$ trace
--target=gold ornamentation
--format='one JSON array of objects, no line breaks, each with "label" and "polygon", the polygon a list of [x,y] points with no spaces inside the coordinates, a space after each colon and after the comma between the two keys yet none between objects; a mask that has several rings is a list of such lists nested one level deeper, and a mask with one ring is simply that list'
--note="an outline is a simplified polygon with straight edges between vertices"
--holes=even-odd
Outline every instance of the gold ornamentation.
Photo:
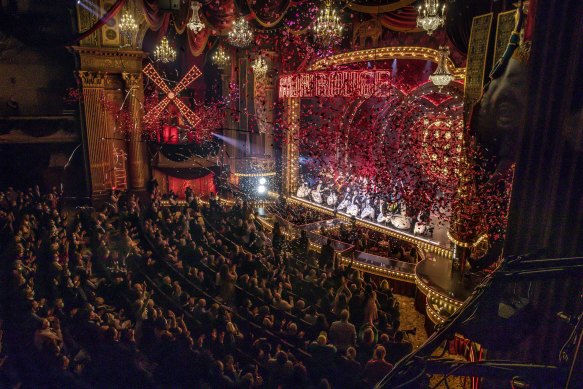
[{"label": "gold ornamentation", "polygon": [[[312,65],[308,70],[319,70],[331,67],[358,62],[371,61],[379,61],[393,59],[408,59],[429,60],[433,62],[438,63],[440,59],[440,54],[439,50],[425,47],[407,46],[400,46],[398,47],[387,47],[371,49],[359,50],[335,55],[319,60]],[[447,67],[457,80],[465,77],[466,68],[456,68],[452,60],[449,57],[446,61]]]},{"label": "gold ornamentation", "polygon": [[471,30],[467,58],[467,67],[464,94],[464,116],[467,120],[469,113],[476,102],[482,94],[483,88],[483,83],[491,26],[493,17],[493,13],[490,13],[474,17]]},{"label": "gold ornamentation", "polygon": [[500,59],[505,51],[509,41],[511,35],[515,27],[515,17],[518,10],[510,10],[512,11],[503,12],[499,13],[497,17],[497,22],[495,44],[494,53],[493,64],[496,64]]},{"label": "gold ornamentation", "polygon": [[105,88],[105,75],[99,72],[85,71],[78,71],[78,75],[81,79],[83,87],[86,88]]}]

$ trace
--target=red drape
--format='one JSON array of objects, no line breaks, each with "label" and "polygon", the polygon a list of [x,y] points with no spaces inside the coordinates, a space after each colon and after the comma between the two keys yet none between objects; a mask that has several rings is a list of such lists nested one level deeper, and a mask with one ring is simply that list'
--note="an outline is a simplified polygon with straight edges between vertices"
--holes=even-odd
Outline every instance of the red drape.
[{"label": "red drape", "polygon": [[416,22],[417,18],[417,11],[415,7],[411,6],[407,6],[395,11],[391,12],[380,15],[379,19],[382,25],[386,28],[390,29],[394,31],[407,32],[422,31],[417,28]]},{"label": "red drape", "polygon": [[190,187],[197,196],[208,197],[212,193],[216,193],[216,190],[214,182],[214,173],[210,173],[198,179],[182,179],[174,177],[168,176],[168,189],[175,193],[181,198],[185,198],[185,191],[187,187]]},{"label": "red drape", "polygon": [[86,38],[92,34],[100,28],[119,13],[127,1],[128,0],[118,0],[108,11],[102,18],[98,20],[96,24],[84,32],[78,35],[74,40],[74,42],[78,42]]},{"label": "red drape", "polygon": [[[181,9],[178,15],[179,20],[175,20],[175,29],[178,34],[187,33],[188,46],[191,54],[195,57],[199,56],[204,50],[211,35],[230,28],[235,17],[235,9],[234,0],[219,0],[205,4],[201,10],[201,17],[205,22],[207,26],[204,30],[196,34],[186,27],[190,15],[188,3]],[[158,31],[158,41],[162,39],[167,33],[170,23],[171,14],[166,12],[161,12],[158,6],[158,0],[143,0],[143,8],[147,23],[153,31]]]}]

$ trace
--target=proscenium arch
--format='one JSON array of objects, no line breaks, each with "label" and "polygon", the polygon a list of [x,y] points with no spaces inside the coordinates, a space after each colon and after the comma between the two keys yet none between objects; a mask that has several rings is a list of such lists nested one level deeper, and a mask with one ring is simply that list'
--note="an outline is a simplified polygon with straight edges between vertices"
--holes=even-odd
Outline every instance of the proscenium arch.
[{"label": "proscenium arch", "polygon": [[[318,70],[324,70],[335,66],[367,61],[376,61],[398,59],[406,59],[429,60],[438,64],[440,57],[440,52],[435,49],[425,47],[409,46],[404,47],[386,47],[353,51],[334,55],[317,61],[307,69],[311,71]],[[465,79],[465,68],[457,68],[451,59],[447,57],[446,66],[456,79]]]}]

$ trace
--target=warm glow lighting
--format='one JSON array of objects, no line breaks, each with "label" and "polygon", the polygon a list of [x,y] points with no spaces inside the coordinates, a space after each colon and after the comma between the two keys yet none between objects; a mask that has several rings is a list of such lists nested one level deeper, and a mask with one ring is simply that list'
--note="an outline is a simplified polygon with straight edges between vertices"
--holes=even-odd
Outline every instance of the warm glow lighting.
[{"label": "warm glow lighting", "polygon": [[449,48],[446,46],[439,46],[440,55],[440,59],[437,67],[435,71],[429,78],[435,86],[436,85],[440,89],[448,85],[452,80],[453,82],[454,77],[449,71],[446,65],[446,61],[449,55]]},{"label": "warm glow lighting", "polygon": [[244,17],[240,17],[234,21],[232,30],[228,34],[228,41],[234,46],[242,48],[248,46],[252,42],[253,38],[253,33],[249,26],[248,21]]},{"label": "warm glow lighting", "polygon": [[176,56],[177,54],[175,48],[171,47],[167,38],[164,36],[159,45],[155,48],[154,53],[155,60],[159,62],[166,63],[172,62],[176,60]]},{"label": "warm glow lighting", "polygon": [[212,59],[215,64],[216,65],[221,68],[225,68],[229,63],[230,59],[230,57],[227,53],[222,45],[220,45],[213,55]]},{"label": "warm glow lighting", "polygon": [[327,0],[324,8],[320,10],[319,15],[313,26],[313,32],[315,40],[324,47],[330,47],[340,42],[342,38],[343,27],[337,14],[336,10],[332,8],[331,0]]},{"label": "warm glow lighting", "polygon": [[200,20],[199,13],[199,9],[201,8],[201,4],[196,1],[191,4],[192,14],[187,26],[194,34],[196,34],[203,30],[205,28],[205,24]]},{"label": "warm glow lighting", "polygon": [[252,66],[253,72],[256,78],[262,78],[266,76],[268,71],[268,67],[267,63],[263,57],[264,56],[258,56],[253,62],[251,66]]},{"label": "warm glow lighting", "polygon": [[417,26],[425,30],[430,35],[441,26],[444,26],[445,22],[445,3],[441,8],[438,1],[439,0],[425,0],[423,4],[418,7]]},{"label": "warm glow lighting", "polygon": [[138,31],[139,27],[135,20],[133,15],[128,10],[124,10],[121,20],[119,25],[121,33],[125,36],[130,40],[132,39],[133,35]]},{"label": "warm glow lighting", "polygon": [[389,70],[342,70],[338,71],[330,71],[298,73],[280,76],[279,93],[279,98],[302,97],[367,97],[374,96],[385,97],[390,95],[391,89],[391,74]]}]

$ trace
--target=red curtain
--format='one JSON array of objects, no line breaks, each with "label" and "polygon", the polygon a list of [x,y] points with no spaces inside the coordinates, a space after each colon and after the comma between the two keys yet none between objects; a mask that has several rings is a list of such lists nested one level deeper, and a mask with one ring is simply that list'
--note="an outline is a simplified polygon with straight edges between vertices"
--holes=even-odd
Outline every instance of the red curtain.
[{"label": "red curtain", "polygon": [[74,42],[78,42],[86,38],[92,34],[100,28],[119,13],[127,1],[128,0],[118,0],[108,11],[102,18],[98,20],[96,24],[95,24],[90,28],[77,36],[74,40]]},{"label": "red curtain", "polygon": [[417,11],[415,7],[411,6],[407,6],[395,11],[391,12],[382,14],[379,19],[382,25],[386,28],[390,29],[394,31],[405,32],[409,32],[422,31],[417,28],[416,22],[417,18]]},{"label": "red curtain", "polygon": [[177,194],[180,198],[184,198],[185,194],[186,188],[189,187],[194,191],[195,195],[203,197],[208,197],[212,193],[216,193],[216,190],[214,182],[214,173],[211,172],[205,176],[201,177],[197,179],[182,179],[174,177],[168,176],[168,189],[173,192]]}]

